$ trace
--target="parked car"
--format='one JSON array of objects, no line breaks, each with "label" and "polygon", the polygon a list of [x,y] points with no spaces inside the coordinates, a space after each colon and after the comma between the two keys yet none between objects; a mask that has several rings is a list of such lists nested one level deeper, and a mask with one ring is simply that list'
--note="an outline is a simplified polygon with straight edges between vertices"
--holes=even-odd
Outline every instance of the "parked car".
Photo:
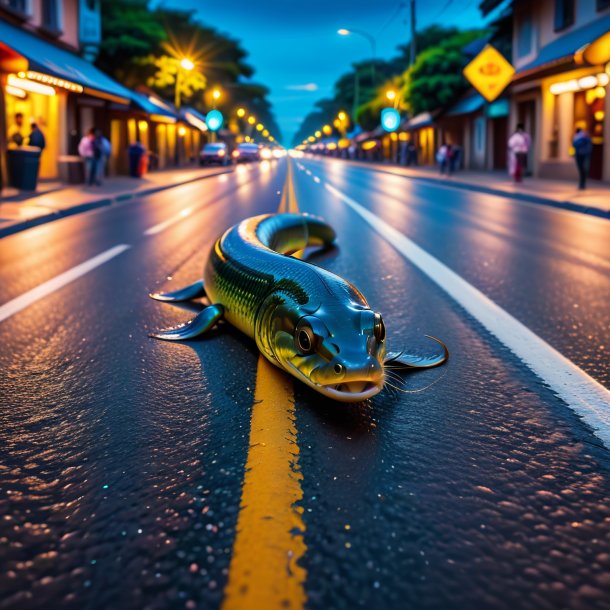
[{"label": "parked car", "polygon": [[233,156],[234,160],[238,163],[243,162],[256,161],[260,160],[260,150],[258,145],[253,143],[240,143],[237,147],[233,152]]},{"label": "parked car", "polygon": [[222,142],[217,142],[215,143],[206,143],[200,153],[200,160],[199,158],[200,165],[208,165],[213,163],[217,163],[224,166],[230,162],[230,157],[229,157],[226,143]]}]

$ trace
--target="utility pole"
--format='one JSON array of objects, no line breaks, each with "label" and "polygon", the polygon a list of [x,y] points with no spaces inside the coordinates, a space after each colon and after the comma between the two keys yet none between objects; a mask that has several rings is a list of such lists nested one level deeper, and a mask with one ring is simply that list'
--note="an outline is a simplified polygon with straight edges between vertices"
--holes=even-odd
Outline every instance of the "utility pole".
[{"label": "utility pole", "polygon": [[410,19],[411,31],[410,54],[410,65],[414,65],[417,52],[416,43],[416,15],[415,0],[410,0]]}]

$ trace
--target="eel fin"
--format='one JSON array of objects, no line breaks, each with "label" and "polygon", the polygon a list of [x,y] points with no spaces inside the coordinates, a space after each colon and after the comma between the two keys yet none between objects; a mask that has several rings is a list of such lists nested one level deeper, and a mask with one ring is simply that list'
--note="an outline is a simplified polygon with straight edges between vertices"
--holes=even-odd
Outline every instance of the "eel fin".
[{"label": "eel fin", "polygon": [[223,317],[224,309],[222,305],[214,304],[204,308],[195,318],[185,323],[172,328],[164,329],[148,335],[154,338],[171,341],[177,341],[189,339],[197,337],[208,331]]},{"label": "eel fin", "polygon": [[203,280],[199,280],[179,290],[163,293],[152,293],[148,295],[155,300],[166,302],[176,302],[187,301],[205,296],[205,290]]},{"label": "eel fin", "polygon": [[390,366],[396,370],[405,370],[417,368],[432,368],[443,364],[449,359],[449,352],[447,347],[443,342],[436,338],[425,334],[425,336],[435,341],[441,345],[444,353],[431,356],[406,354],[405,352],[388,352],[384,364],[386,366]]}]

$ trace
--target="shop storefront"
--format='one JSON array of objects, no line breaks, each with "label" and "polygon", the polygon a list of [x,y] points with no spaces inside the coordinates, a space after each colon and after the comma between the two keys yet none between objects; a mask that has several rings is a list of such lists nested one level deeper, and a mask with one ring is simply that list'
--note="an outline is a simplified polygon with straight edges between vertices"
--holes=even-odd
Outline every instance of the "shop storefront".
[{"label": "shop storefront", "polygon": [[607,121],[606,119],[610,78],[608,72],[593,68],[587,68],[544,79],[542,83],[543,109],[542,125],[545,139],[548,143],[547,149],[543,154],[540,170],[541,175],[565,174],[565,169],[575,176],[572,141],[575,131],[579,128],[586,131],[592,137],[593,149],[591,158],[590,177],[597,180],[608,179],[604,174],[604,168],[610,161],[610,150],[605,135]]},{"label": "shop storefront", "polygon": [[[0,92],[3,110],[0,114],[0,148],[3,155],[12,147],[28,144],[32,123],[36,123],[44,136],[46,145],[41,155],[39,178],[44,179],[57,179],[60,175],[61,164],[68,155],[75,155],[80,137],[91,127],[99,127],[104,131],[109,127],[107,118],[110,108],[129,110],[130,92],[79,56],[42,39],[25,30],[0,20]],[[13,137],[16,131],[21,132],[22,139]]]}]

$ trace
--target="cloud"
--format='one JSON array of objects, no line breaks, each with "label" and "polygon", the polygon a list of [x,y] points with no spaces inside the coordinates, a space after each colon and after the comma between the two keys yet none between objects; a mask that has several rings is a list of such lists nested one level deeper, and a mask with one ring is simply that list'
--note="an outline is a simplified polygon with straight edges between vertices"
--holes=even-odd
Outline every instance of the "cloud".
[{"label": "cloud", "polygon": [[284,87],[286,90],[297,91],[317,91],[319,86],[315,83],[307,83],[305,84],[288,85]]}]

